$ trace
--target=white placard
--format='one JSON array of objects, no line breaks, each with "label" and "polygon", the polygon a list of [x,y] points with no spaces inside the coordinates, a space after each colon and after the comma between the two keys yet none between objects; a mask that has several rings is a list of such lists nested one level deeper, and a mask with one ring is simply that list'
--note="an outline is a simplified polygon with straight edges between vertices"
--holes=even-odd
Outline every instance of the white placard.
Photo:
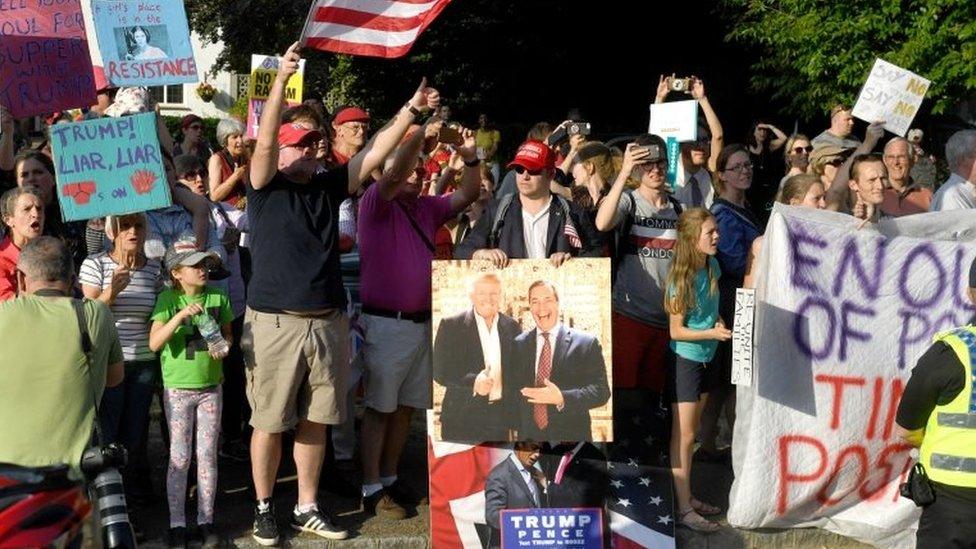
[{"label": "white placard", "polygon": [[753,342],[753,327],[755,300],[755,290],[750,288],[740,288],[736,289],[734,321],[732,332],[732,362],[731,381],[733,385],[752,386]]},{"label": "white placard", "polygon": [[903,137],[908,130],[922,102],[931,82],[912,72],[877,58],[852,111],[853,116],[868,122],[879,120],[885,120],[885,129]]},{"label": "white placard", "polygon": [[650,116],[648,133],[654,134],[663,138],[674,137],[680,142],[697,140],[698,116],[698,102],[694,100],[687,100],[664,103],[655,103],[650,105]]}]

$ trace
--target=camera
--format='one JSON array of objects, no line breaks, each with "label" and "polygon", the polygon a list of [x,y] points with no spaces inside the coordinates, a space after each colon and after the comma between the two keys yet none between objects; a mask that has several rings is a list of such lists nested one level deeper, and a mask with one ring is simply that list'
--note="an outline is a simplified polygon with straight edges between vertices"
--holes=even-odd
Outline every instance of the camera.
[{"label": "camera", "polygon": [[554,148],[567,141],[570,136],[577,135],[588,136],[591,132],[591,124],[583,121],[572,121],[560,127],[547,138],[547,143],[550,147]]},{"label": "camera", "polygon": [[571,122],[566,128],[567,134],[570,136],[577,135],[581,135],[585,136],[590,134],[591,130],[591,125],[587,122]]},{"label": "camera", "polygon": [[690,78],[673,78],[671,81],[671,90],[678,92],[686,92],[690,90]]},{"label": "camera", "polygon": [[81,462],[81,469],[87,478],[93,479],[90,483],[90,497],[98,511],[100,523],[102,527],[102,538],[105,548],[133,548],[137,546],[128,516],[124,492],[123,480],[118,468],[127,465],[127,452],[123,446],[117,443],[113,443],[106,446],[96,446],[84,451]]}]

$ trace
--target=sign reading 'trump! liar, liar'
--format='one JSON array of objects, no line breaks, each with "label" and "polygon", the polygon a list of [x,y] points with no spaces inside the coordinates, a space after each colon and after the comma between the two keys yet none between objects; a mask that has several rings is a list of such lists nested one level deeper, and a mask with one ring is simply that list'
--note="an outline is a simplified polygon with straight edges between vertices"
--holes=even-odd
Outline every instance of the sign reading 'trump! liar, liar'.
[{"label": "sign reading 'trump! liar, liar'", "polygon": [[164,170],[157,133],[156,113],[146,113],[120,118],[101,118],[83,122],[55,125],[50,128],[59,202],[66,221],[89,219],[108,215],[130,213],[166,207],[171,204],[171,197]]},{"label": "sign reading 'trump! liar, liar'", "polygon": [[148,86],[177,84],[199,81],[191,44],[186,14],[182,0],[94,0],[92,5],[94,24],[107,78],[115,86]]}]

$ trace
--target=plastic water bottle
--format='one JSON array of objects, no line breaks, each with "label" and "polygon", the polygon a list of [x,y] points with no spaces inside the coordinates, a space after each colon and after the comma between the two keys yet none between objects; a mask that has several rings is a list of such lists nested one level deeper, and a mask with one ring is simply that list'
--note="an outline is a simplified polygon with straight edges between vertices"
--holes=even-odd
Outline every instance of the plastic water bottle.
[{"label": "plastic water bottle", "polygon": [[229,350],[229,345],[222,335],[218,323],[207,313],[197,315],[195,322],[203,338],[207,342],[209,352],[222,355],[226,355]]}]

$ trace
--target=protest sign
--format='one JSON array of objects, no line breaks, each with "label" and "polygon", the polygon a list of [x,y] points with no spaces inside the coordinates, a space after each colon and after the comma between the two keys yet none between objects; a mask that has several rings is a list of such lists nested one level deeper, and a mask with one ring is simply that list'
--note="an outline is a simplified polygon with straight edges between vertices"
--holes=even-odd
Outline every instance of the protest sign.
[{"label": "protest sign", "polygon": [[96,96],[94,77],[81,6],[78,1],[67,2],[13,0],[0,3],[0,103],[7,107],[15,118],[93,105]]},{"label": "protest sign", "polygon": [[648,132],[659,136],[663,138],[674,137],[680,142],[695,141],[697,137],[698,121],[698,103],[695,99],[662,103],[654,103],[650,105],[650,116]]},{"label": "protest sign", "polygon": [[877,58],[852,110],[852,115],[868,122],[883,120],[885,129],[904,138],[919,108],[930,85],[930,81],[912,72]]},{"label": "protest sign", "polygon": [[115,86],[153,86],[185,83],[198,81],[197,69],[191,45],[186,13],[183,2],[174,0],[93,0],[92,7],[94,24],[107,79]]},{"label": "protest sign", "polygon": [[733,328],[732,333],[732,360],[731,383],[737,385],[750,386],[752,381],[753,337],[754,303],[755,295],[755,289],[738,288],[736,291]]},{"label": "protest sign", "polygon": [[[277,74],[279,63],[279,58],[274,56],[252,54],[251,71],[248,95],[247,137],[256,138],[261,114]],[[292,107],[302,103],[305,59],[299,61],[299,70],[289,80],[285,90],[285,100],[287,107]]]},{"label": "protest sign", "polygon": [[975,310],[966,297],[967,275],[973,256],[976,221],[970,213],[943,212],[883,220],[878,230],[857,228],[861,222],[839,213],[792,208],[777,203],[768,226],[758,264],[755,319],[754,376],[752,387],[739,387],[733,449],[734,481],[730,495],[729,523],[744,528],[818,526],[873,544],[889,546],[912,542],[920,509],[897,493],[912,464],[911,447],[895,435],[895,415],[907,378],[937,332],[966,324]]},{"label": "protest sign", "polygon": [[157,132],[156,113],[146,113],[120,118],[101,118],[83,122],[55,125],[50,128],[59,202],[65,221],[80,220],[161,208],[171,205],[170,191],[165,175]]},{"label": "protest sign", "polygon": [[[537,440],[613,440],[611,389],[612,383],[610,291],[610,259],[576,259],[556,268],[547,260],[514,260],[502,271],[482,261],[434,261],[432,302],[435,431],[433,439],[457,442],[499,442],[530,438]],[[476,315],[487,321],[497,319],[497,337],[481,341]],[[550,339],[550,352],[545,360],[536,356],[537,324]],[[529,403],[539,391],[562,395],[564,405]],[[537,374],[544,361],[550,373],[544,382]]]},{"label": "protest sign", "polygon": [[551,508],[537,509],[505,510],[500,511],[501,533],[501,549],[527,548],[541,546],[562,548],[569,547],[587,549],[603,549],[603,525],[601,509],[595,508],[567,509],[561,508]]}]

